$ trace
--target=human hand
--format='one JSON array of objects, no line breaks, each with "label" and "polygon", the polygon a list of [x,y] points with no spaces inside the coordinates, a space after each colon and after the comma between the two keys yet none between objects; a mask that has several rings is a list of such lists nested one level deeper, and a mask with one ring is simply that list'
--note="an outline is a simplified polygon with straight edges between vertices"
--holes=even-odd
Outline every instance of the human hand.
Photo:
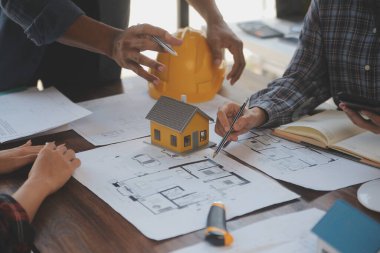
[{"label": "human hand", "polygon": [[[375,113],[363,110],[363,111],[358,112],[353,110],[348,107],[345,103],[341,102],[339,106],[346,114],[354,124],[361,128],[365,129],[372,132],[376,134],[380,134],[380,115],[379,115]],[[368,118],[368,119],[363,118],[362,114]]]},{"label": "human hand", "polygon": [[[238,136],[247,132],[253,128],[261,125],[265,123],[266,119],[266,114],[264,110],[257,107],[249,109],[245,109],[243,114],[236,122],[233,127],[233,131],[228,138],[227,141],[238,141]],[[228,132],[235,116],[240,110],[240,105],[234,102],[230,102],[225,104],[219,108],[217,115],[217,121],[215,125],[215,131],[218,135],[223,136]]]},{"label": "human hand", "polygon": [[142,65],[162,72],[165,67],[164,65],[143,55],[141,52],[146,50],[150,50],[160,52],[165,52],[165,50],[152,39],[152,35],[159,36],[164,42],[175,46],[180,45],[182,41],[171,35],[166,31],[160,28],[147,24],[139,24],[128,28],[124,31],[119,33],[119,34],[114,41],[113,46],[112,58],[122,67],[129,69],[145,79],[155,84],[159,84],[159,78],[145,70]]},{"label": "human hand", "polygon": [[240,77],[245,67],[245,60],[243,52],[243,43],[232,31],[224,21],[217,21],[219,22],[207,23],[207,40],[212,52],[214,64],[219,66],[221,64],[223,57],[223,49],[226,48],[230,51],[234,59],[234,63],[231,70],[227,76],[227,80],[230,80],[232,86]]},{"label": "human hand", "polygon": [[0,151],[0,174],[9,173],[14,171],[24,166],[33,162],[36,158],[38,154],[43,147],[40,145],[32,146],[32,142],[29,140],[24,144],[18,147],[6,150]]},{"label": "human hand", "polygon": [[73,173],[75,169],[80,166],[80,160],[75,157],[75,153],[72,149],[67,149],[64,144],[57,147],[54,143],[47,143],[40,152],[29,174],[27,182],[30,184],[35,184],[41,187],[41,184],[44,188],[46,195],[48,195],[54,192],[63,186],[69,179]]}]

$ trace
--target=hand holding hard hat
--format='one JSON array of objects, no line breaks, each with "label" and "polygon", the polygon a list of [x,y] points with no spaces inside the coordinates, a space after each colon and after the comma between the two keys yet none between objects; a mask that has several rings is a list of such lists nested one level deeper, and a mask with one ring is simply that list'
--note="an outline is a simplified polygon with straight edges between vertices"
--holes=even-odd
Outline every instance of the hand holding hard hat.
[{"label": "hand holding hard hat", "polygon": [[231,71],[227,75],[226,79],[231,81],[230,82],[232,86],[240,77],[245,67],[245,60],[243,52],[243,43],[232,31],[224,21],[219,21],[215,22],[207,22],[207,40],[210,47],[215,64],[218,65],[223,58],[223,52],[225,48],[229,50],[233,57],[234,61]]}]

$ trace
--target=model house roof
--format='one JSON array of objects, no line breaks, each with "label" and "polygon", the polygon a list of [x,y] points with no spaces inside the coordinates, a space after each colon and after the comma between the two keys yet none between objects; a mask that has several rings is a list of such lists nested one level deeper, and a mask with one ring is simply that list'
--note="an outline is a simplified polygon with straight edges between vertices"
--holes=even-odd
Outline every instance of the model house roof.
[{"label": "model house roof", "polygon": [[340,252],[353,253],[362,252],[360,253],[378,252],[380,249],[380,224],[374,220],[348,204],[344,201],[338,200],[322,219],[318,222],[312,230],[321,239]]},{"label": "model house roof", "polygon": [[154,121],[160,124],[168,127],[174,130],[182,133],[190,121],[197,112],[207,119],[213,121],[213,119],[197,107],[165,96],[161,96],[153,107],[147,115],[146,119]]}]

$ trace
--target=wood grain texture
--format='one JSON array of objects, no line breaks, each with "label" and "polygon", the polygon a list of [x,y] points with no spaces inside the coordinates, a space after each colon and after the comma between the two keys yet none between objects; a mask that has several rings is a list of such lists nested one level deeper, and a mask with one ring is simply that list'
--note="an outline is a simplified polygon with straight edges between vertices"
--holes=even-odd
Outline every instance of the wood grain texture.
[{"label": "wood grain texture", "polygon": [[[40,208],[33,222],[36,233],[36,246],[43,252],[69,252],[94,253],[115,252],[164,253],[187,246],[191,245],[203,240],[204,232],[200,231],[158,242],[147,238],[143,235],[131,224],[99,198],[76,180],[72,178],[62,189],[47,198]],[[323,192],[315,191],[284,182],[279,182],[284,186],[302,196],[301,199],[268,207],[231,220],[228,224],[229,228],[233,230],[267,218],[314,207],[326,210],[338,199],[344,200],[380,222],[380,214],[364,208],[358,201],[356,195],[358,185],[330,192]],[[56,141],[57,144],[66,143],[68,147],[73,149],[77,152],[88,150],[95,147],[71,130],[65,132],[34,138],[32,140],[34,144],[43,144],[47,141]],[[70,92],[65,94],[75,101],[81,101],[121,93],[127,90],[128,83],[117,83],[104,87],[99,87],[92,90]],[[30,165],[13,174],[0,176],[0,192],[11,194],[25,181]],[[0,150],[20,145],[23,141],[18,141],[0,145]],[[240,93],[237,88],[235,97],[246,96],[246,92]],[[253,192],[251,201],[254,201],[255,193]],[[228,87],[228,92],[234,91]]]}]

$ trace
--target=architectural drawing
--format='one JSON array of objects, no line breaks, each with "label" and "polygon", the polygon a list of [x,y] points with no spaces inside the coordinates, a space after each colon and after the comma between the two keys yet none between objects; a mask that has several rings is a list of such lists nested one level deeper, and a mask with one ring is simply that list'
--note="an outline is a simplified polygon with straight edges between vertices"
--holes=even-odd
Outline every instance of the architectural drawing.
[{"label": "architectural drawing", "polygon": [[336,161],[341,158],[329,154],[329,153],[319,151],[299,144],[286,141],[270,134],[270,130],[259,131],[251,132],[250,136],[238,141],[242,144],[248,147],[252,150],[264,156],[273,163],[276,163],[277,167],[284,173],[288,171],[295,171],[308,168],[315,166],[324,165]]},{"label": "architectural drawing", "polygon": [[379,170],[342,157],[318,148],[302,145],[282,139],[272,135],[270,129],[266,130],[256,130],[240,136],[238,142],[233,142],[223,150],[269,175],[274,178],[295,184],[307,188],[324,191],[335,190],[341,188],[375,179],[380,177],[380,172]]},{"label": "architectural drawing", "polygon": [[[120,194],[138,202],[154,214],[163,213],[175,209],[185,208],[186,206],[198,204],[203,201],[209,201],[208,195],[197,191],[193,187],[188,187],[188,183],[195,180],[199,180],[212,190],[217,192],[223,197],[224,191],[232,187],[248,184],[249,181],[232,172],[226,171],[223,166],[206,157],[205,159],[188,163],[182,164],[168,168],[168,171],[161,171],[159,176],[157,173],[153,174],[147,174],[142,177],[137,177],[114,182],[112,184]],[[158,184],[149,184],[145,182],[156,180],[160,179]],[[158,162],[156,159],[155,162],[148,162],[151,164]],[[140,157],[148,155],[137,155]],[[153,161],[151,157],[148,161]]]},{"label": "architectural drawing", "polygon": [[225,205],[227,210],[226,214],[228,219],[265,207],[298,198],[298,195],[288,190],[275,181],[259,172],[255,171],[222,154],[214,159],[210,159],[214,150],[207,148],[182,157],[165,149],[146,143],[150,138],[143,138],[78,153],[78,157],[82,162],[81,167],[75,171],[74,176],[77,180],[87,187],[135,226],[147,237],[157,240],[165,239],[204,228],[210,206],[214,201],[222,201]]}]

